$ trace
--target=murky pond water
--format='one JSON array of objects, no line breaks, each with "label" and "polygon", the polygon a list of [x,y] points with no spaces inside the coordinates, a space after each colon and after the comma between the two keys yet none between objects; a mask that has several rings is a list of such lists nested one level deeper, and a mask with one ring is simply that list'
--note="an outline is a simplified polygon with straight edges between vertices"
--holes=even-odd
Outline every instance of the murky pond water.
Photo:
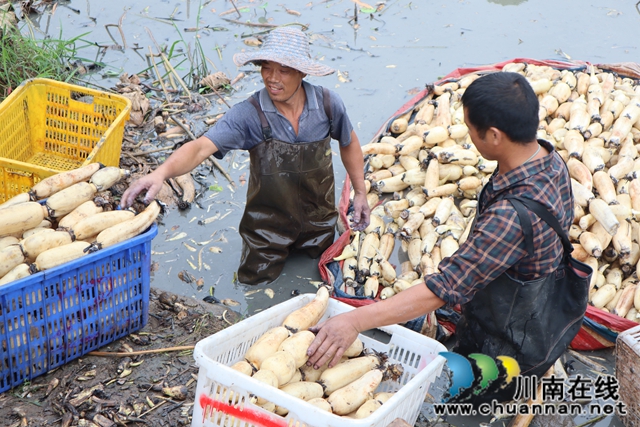
[{"label": "murky pond water", "polygon": [[[261,87],[260,77],[251,66],[237,68],[231,60],[234,53],[252,48],[243,43],[249,35],[264,35],[264,24],[304,24],[313,38],[312,54],[340,72],[327,77],[308,79],[313,83],[333,88],[343,99],[362,143],[368,142],[388,118],[418,90],[459,67],[471,67],[517,58],[580,60],[594,63],[639,62],[640,13],[633,1],[538,0],[436,1],[387,0],[381,10],[373,14],[353,12],[367,6],[350,0],[283,1],[277,2],[237,0],[189,1],[120,1],[76,0],[62,3],[39,16],[29,16],[36,35],[46,34],[67,39],[83,34],[83,39],[98,43],[103,48],[83,50],[81,56],[102,61],[108,66],[90,78],[95,85],[110,87],[116,82],[112,75],[138,73],[148,68],[146,57],[150,49],[157,53],[156,44],[171,46],[179,40],[176,49],[194,49],[196,37],[207,57],[210,72],[222,71],[232,78],[242,71],[247,75],[226,99],[231,106]],[[152,286],[201,299],[212,290],[217,298],[237,300],[241,305],[233,308],[247,315],[290,297],[291,291],[316,292],[311,282],[319,280],[316,261],[297,255],[288,261],[282,277],[269,287],[276,292],[272,300],[263,291],[244,296],[254,289],[233,284],[242,243],[236,231],[243,210],[246,187],[242,185],[248,174],[248,155],[238,152],[220,161],[238,185],[233,189],[218,171],[203,178],[216,191],[207,191],[199,200],[199,205],[186,212],[171,211],[153,244],[153,260],[158,264],[152,280]],[[205,281],[202,288],[183,282],[177,275],[184,270]],[[340,192],[345,173],[336,155],[336,192]],[[213,99],[212,115],[226,110],[227,106]],[[182,76],[189,71],[184,62],[176,68]],[[186,239],[171,240],[179,232],[187,232]],[[207,219],[212,220],[206,226],[197,223]],[[615,425],[606,420],[596,425]]]},{"label": "murky pond water", "polygon": [[[615,1],[587,2],[577,0],[561,2],[548,1],[388,1],[379,12],[372,14],[359,12],[355,21],[355,4],[352,0],[272,3],[253,1],[108,1],[82,1],[60,2],[54,11],[30,17],[36,33],[69,38],[78,36],[101,45],[101,49],[82,49],[81,56],[108,64],[104,70],[91,77],[93,84],[111,87],[116,80],[102,76],[125,72],[130,74],[148,70],[146,55],[158,45],[171,46],[177,41],[176,49],[194,49],[197,37],[212,72],[222,71],[232,78],[242,71],[248,73],[226,100],[231,106],[262,86],[253,66],[238,69],[232,62],[233,53],[252,48],[243,43],[249,35],[264,35],[264,24],[302,24],[308,27],[313,39],[312,54],[339,71],[332,76],[308,79],[336,90],[343,99],[362,143],[368,142],[386,120],[419,89],[457,68],[488,64],[519,57],[542,59],[572,59],[598,63],[637,61],[640,36],[640,14],[632,3]],[[232,193],[226,180],[219,174],[207,177],[207,184],[216,186],[220,193],[208,192],[200,200],[201,208],[195,207],[185,214],[174,211],[165,218],[166,227],[154,241],[154,259],[159,264],[153,279],[153,286],[201,298],[215,285],[215,297],[241,301],[240,311],[248,313],[289,296],[291,290],[314,291],[309,282],[319,279],[315,261],[302,256],[291,259],[282,277],[270,287],[276,291],[276,298],[261,301],[257,293],[245,301],[245,289],[232,285],[241,243],[236,231],[244,202],[245,187],[238,185]],[[247,153],[237,152],[221,161],[236,183],[243,182],[248,173]],[[180,280],[177,274],[185,269],[206,282],[201,290]],[[168,241],[175,233],[175,226],[199,243],[212,240],[200,254],[202,247],[184,240]],[[345,171],[336,156],[337,194],[340,190]],[[210,114],[226,111],[226,105],[215,102]],[[221,218],[203,226],[197,222],[217,215]],[[175,65],[181,75],[188,73],[188,64]],[[220,248],[220,253],[209,252],[211,245]],[[184,242],[197,250],[193,253],[185,247]]]}]

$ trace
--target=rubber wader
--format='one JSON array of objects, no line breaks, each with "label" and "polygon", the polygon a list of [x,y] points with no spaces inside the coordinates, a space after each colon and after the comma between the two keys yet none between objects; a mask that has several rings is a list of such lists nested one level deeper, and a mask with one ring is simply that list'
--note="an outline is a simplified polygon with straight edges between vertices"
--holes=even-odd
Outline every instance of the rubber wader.
[{"label": "rubber wader", "polygon": [[[291,249],[305,252],[312,258],[319,257],[333,242],[338,214],[335,207],[335,189],[330,135],[321,141],[289,143],[272,138],[271,129],[258,101],[253,96],[248,99],[255,107],[260,118],[264,140],[250,150],[250,174],[246,206],[239,229],[243,242],[241,261],[238,271],[238,281],[245,284],[258,285],[270,283],[280,275],[287,257]],[[325,111],[331,123],[330,95],[327,90],[323,89]]]},{"label": "rubber wader", "polygon": [[[566,349],[579,330],[586,310],[591,270],[589,266],[570,257],[572,247],[566,234],[555,217],[541,204],[530,199],[511,196],[506,196],[516,209],[525,238],[528,256],[534,256],[533,231],[527,210],[532,211],[553,228],[562,240],[564,251],[563,259],[555,272],[530,281],[519,281],[504,273],[475,294],[472,300],[462,306],[462,316],[456,328],[457,343],[453,351],[465,356],[474,353],[480,353],[494,358],[503,355],[515,358],[520,367],[521,375],[541,377]],[[503,382],[487,389],[479,395],[466,394],[458,397],[459,401],[467,399],[476,404],[495,400],[502,401],[511,400],[515,391],[516,380],[507,385]]]}]

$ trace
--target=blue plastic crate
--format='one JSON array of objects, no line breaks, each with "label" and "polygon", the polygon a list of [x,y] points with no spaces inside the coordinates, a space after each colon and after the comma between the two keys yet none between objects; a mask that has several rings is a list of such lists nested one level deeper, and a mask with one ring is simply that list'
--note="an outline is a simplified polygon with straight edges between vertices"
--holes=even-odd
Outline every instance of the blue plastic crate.
[{"label": "blue plastic crate", "polygon": [[55,268],[32,275],[0,287],[0,393],[23,383],[144,327],[148,319],[151,242],[158,232],[155,224],[144,233],[119,244],[101,250]]}]

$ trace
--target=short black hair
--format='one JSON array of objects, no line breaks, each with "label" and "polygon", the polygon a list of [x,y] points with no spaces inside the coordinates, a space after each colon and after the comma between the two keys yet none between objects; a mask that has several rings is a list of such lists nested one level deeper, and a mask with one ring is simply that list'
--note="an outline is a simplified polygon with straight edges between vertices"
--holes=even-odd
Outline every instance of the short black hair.
[{"label": "short black hair", "polygon": [[468,120],[477,130],[482,138],[490,127],[494,127],[504,132],[513,142],[526,143],[536,140],[538,124],[539,103],[537,97],[528,81],[521,74],[509,72],[495,72],[478,78],[467,87],[462,97],[462,102]]}]

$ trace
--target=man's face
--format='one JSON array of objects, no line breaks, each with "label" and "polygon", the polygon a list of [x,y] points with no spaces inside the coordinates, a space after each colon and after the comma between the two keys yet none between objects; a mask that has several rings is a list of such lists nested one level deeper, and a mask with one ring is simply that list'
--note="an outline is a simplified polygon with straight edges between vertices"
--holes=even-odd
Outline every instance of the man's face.
[{"label": "man's face", "polygon": [[468,132],[472,142],[480,153],[482,157],[488,160],[494,160],[490,153],[491,148],[490,144],[486,143],[485,138],[487,137],[487,133],[485,133],[484,138],[480,136],[476,127],[471,124],[467,117],[467,111],[465,107],[464,112],[464,119],[465,123],[468,128]]},{"label": "man's face", "polygon": [[292,97],[301,84],[302,79],[305,77],[305,74],[295,69],[270,61],[263,61],[261,64],[261,73],[264,84],[271,99],[275,102],[286,102]]}]

